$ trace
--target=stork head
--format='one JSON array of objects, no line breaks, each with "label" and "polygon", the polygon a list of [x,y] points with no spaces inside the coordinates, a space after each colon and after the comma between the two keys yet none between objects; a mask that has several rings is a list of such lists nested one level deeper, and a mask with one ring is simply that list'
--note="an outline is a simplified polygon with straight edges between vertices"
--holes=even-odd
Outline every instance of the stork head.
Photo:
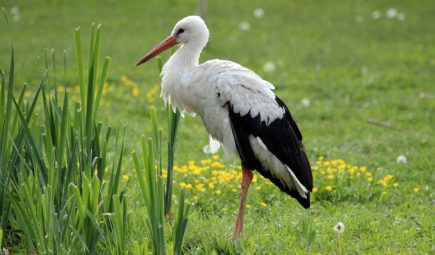
[{"label": "stork head", "polygon": [[179,43],[186,46],[190,46],[202,49],[207,44],[209,37],[209,31],[204,21],[201,17],[197,16],[189,16],[184,18],[177,22],[170,35],[164,40],[156,46],[142,58],[137,62],[136,66],[144,63],[156,56],[162,52],[170,48]]}]

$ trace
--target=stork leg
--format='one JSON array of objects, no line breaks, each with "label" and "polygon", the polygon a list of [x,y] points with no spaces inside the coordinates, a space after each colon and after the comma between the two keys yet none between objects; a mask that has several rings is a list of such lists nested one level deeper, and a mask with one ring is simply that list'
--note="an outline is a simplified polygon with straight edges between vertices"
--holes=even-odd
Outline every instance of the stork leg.
[{"label": "stork leg", "polygon": [[243,230],[243,225],[244,211],[246,198],[249,186],[251,182],[253,177],[253,173],[242,163],[242,168],[241,193],[241,198],[239,210],[235,227],[234,236],[233,235],[234,240],[238,240]]}]

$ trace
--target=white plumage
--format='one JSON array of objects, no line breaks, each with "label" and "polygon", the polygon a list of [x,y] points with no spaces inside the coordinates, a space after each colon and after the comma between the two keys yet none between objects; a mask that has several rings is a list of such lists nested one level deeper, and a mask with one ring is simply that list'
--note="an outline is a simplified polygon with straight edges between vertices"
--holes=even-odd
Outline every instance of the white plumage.
[{"label": "white plumage", "polygon": [[[301,142],[302,138],[300,132],[285,105],[273,93],[274,86],[249,69],[231,61],[221,60],[211,60],[202,64],[198,64],[200,53],[208,42],[209,32],[203,20],[197,16],[189,16],[179,21],[175,26],[170,36],[152,50],[139,61],[138,65],[147,61],[159,53],[176,44],[180,43],[181,47],[173,54],[165,64],[161,73],[162,81],[161,95],[165,101],[185,112],[196,114],[200,116],[208,133],[223,145],[224,151],[228,154],[234,154],[241,157],[243,172],[241,205],[235,232],[236,237],[240,234],[243,224],[243,211],[246,194],[252,175],[250,171],[256,169],[281,189],[299,201],[305,208],[309,207],[309,194],[312,188],[311,170]],[[211,141],[211,149],[216,148]]]},{"label": "white plumage", "polygon": [[[223,105],[229,102],[233,105],[235,112],[243,116],[249,113],[253,117],[260,113],[261,120],[268,124],[275,119],[283,117],[284,111],[275,100],[275,96],[272,91],[273,85],[262,79],[252,71],[233,62],[221,60],[214,60],[208,61],[201,65],[179,68],[174,72],[168,72],[167,70],[180,60],[177,58],[181,55],[175,53],[168,61],[165,65],[162,72],[162,96],[164,100],[176,106],[182,111],[198,114],[202,119],[207,130],[211,134],[213,138],[221,142],[226,152],[232,154],[236,152],[233,136],[228,118],[228,112]],[[178,51],[184,51],[182,46]]]}]

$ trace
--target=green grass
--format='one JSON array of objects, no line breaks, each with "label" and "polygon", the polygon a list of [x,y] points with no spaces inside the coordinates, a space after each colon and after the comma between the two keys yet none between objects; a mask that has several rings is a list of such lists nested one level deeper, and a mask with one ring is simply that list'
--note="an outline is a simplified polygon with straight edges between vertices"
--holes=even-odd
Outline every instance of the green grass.
[{"label": "green grass", "polygon": [[[421,254],[434,252],[434,223],[433,202],[435,127],[434,111],[435,107],[435,25],[435,4],[431,1],[304,1],[292,2],[280,1],[210,1],[208,23],[211,33],[211,42],[202,56],[202,60],[217,58],[233,60],[254,70],[276,86],[276,93],[287,103],[304,135],[304,143],[313,165],[319,155],[329,159],[343,159],[349,164],[364,166],[380,176],[391,174],[400,185],[386,200],[366,200],[351,195],[349,199],[332,201],[315,198],[311,210],[304,210],[292,200],[272,187],[258,191],[252,188],[248,197],[249,208],[245,220],[246,230],[239,246],[230,240],[236,215],[238,193],[233,194],[230,187],[221,189],[223,193],[231,193],[230,199],[210,192],[192,207],[184,243],[189,254],[222,253],[268,254],[289,253],[338,253]],[[29,89],[35,93],[44,67],[44,48],[54,48],[57,54],[56,65],[56,77],[49,73],[50,84],[64,85],[72,91],[72,100],[81,100],[73,89],[78,84],[74,53],[74,28],[81,25],[83,41],[87,42],[91,22],[103,23],[101,56],[109,55],[112,59],[108,80],[109,84],[101,99],[99,119],[115,124],[124,121],[127,126],[125,140],[126,156],[140,146],[137,137],[152,130],[147,108],[151,105],[145,96],[159,81],[156,60],[137,68],[133,66],[140,57],[168,34],[178,19],[194,13],[196,1],[44,1],[5,1],[1,2],[8,10],[13,6],[18,6],[21,14],[20,22],[11,22],[13,30],[11,34],[5,25],[0,26],[0,67],[8,66],[11,39],[14,43],[16,66],[16,84],[28,83]],[[199,118],[187,117],[179,122],[175,157],[177,165],[186,164],[190,160],[198,161],[207,157],[201,150],[207,142],[207,136]],[[130,174],[129,191],[131,200],[128,239],[142,242],[148,235],[143,218],[146,214],[133,169],[132,160],[124,160],[124,173]],[[386,11],[393,7],[407,16],[403,21],[386,18]],[[345,224],[346,230],[339,236],[331,229],[339,220]],[[256,20],[251,13],[258,7],[265,9],[265,17]],[[271,60],[276,66],[275,72],[264,72],[263,65]],[[245,32],[240,31],[238,24],[247,20],[252,28]],[[166,112],[156,92],[155,101],[159,114]],[[226,168],[237,164],[237,160],[221,158]],[[396,157],[404,154],[409,161],[405,164],[397,164]],[[382,17],[375,21],[370,14],[375,10],[381,11]],[[63,74],[63,50],[67,55],[67,72]],[[306,241],[312,229],[316,235],[310,246]],[[258,205],[265,197],[271,201],[265,209]],[[394,128],[389,128],[369,123],[370,118]],[[126,75],[136,86],[130,86],[120,79]],[[307,97],[311,103],[309,107],[303,107],[301,100]],[[229,208],[224,212],[210,209],[219,206]],[[183,175],[176,175],[176,183],[183,181]],[[140,92],[138,97],[133,96],[132,91],[136,88]],[[357,16],[363,17],[362,24],[355,21]],[[185,193],[192,200],[196,193]],[[351,188],[347,192],[357,192],[361,189]]]}]

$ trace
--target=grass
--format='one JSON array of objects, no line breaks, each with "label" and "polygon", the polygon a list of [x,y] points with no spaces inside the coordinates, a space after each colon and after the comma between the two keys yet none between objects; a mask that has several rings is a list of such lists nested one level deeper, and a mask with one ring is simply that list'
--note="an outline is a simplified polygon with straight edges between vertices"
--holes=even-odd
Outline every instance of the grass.
[{"label": "grass", "polygon": [[[185,173],[176,172],[174,177],[176,190],[182,182],[192,184],[192,191],[185,187],[187,199],[196,204],[191,207],[184,245],[187,254],[222,253],[321,253],[354,253],[411,254],[434,253],[433,195],[433,166],[435,93],[433,88],[435,61],[435,27],[430,25],[435,22],[433,1],[304,1],[292,2],[280,1],[210,1],[208,22],[211,33],[211,42],[202,56],[203,60],[214,58],[231,59],[252,69],[277,86],[276,93],[287,103],[303,133],[308,154],[313,164],[321,157],[322,164],[339,158],[349,165],[364,167],[374,175],[372,186],[367,186],[367,178],[339,185],[344,189],[338,191],[327,175],[316,172],[314,201],[311,210],[304,210],[294,201],[267,184],[254,183],[249,194],[245,233],[239,246],[230,240],[238,202],[238,161],[221,156],[215,160],[201,151],[208,137],[199,119],[188,116],[180,120],[175,153],[175,165],[188,167],[191,160],[202,167],[201,160],[217,161],[223,168],[209,169],[196,176],[191,168]],[[10,40],[14,40],[16,84],[27,83],[31,96],[35,93],[45,66],[44,48],[56,50],[57,77],[50,75],[50,84],[66,85],[72,100],[80,101],[79,82],[75,65],[73,29],[81,25],[83,40],[88,42],[91,22],[103,23],[101,55],[112,58],[107,84],[103,87],[98,119],[110,123],[124,122],[127,126],[125,137],[125,155],[140,147],[136,137],[151,131],[148,107],[155,104],[160,116],[167,111],[159,98],[157,65],[155,61],[135,69],[134,62],[168,34],[177,20],[194,12],[196,1],[142,1],[42,2],[27,1],[17,2],[7,0],[1,3],[8,9],[18,5],[21,18],[19,22],[11,22],[13,29],[10,33],[5,25],[0,26],[0,66],[5,67],[9,64]],[[129,175],[129,226],[127,240],[142,243],[148,236],[144,219],[146,214],[132,160],[123,162],[123,174]],[[231,173],[234,168],[235,177],[220,188],[222,194],[216,195],[217,183],[212,191],[208,185],[213,170]],[[405,20],[388,19],[385,14],[390,7],[405,13]],[[261,6],[265,12],[263,19],[254,19],[252,11]],[[339,235],[332,229],[337,222],[343,222],[346,230]],[[263,65],[272,61],[276,67],[274,72],[265,72]],[[247,20],[251,26],[249,31],[240,31],[239,23]],[[66,50],[66,73],[62,73],[62,53]],[[395,161],[399,155],[405,155],[408,163],[400,164]],[[373,19],[371,13],[378,9],[382,15],[380,19]],[[386,186],[377,183],[389,175]],[[195,187],[195,180],[200,180],[203,186]],[[51,67],[54,63],[50,57],[47,61]],[[314,230],[315,238],[310,241]]]}]

